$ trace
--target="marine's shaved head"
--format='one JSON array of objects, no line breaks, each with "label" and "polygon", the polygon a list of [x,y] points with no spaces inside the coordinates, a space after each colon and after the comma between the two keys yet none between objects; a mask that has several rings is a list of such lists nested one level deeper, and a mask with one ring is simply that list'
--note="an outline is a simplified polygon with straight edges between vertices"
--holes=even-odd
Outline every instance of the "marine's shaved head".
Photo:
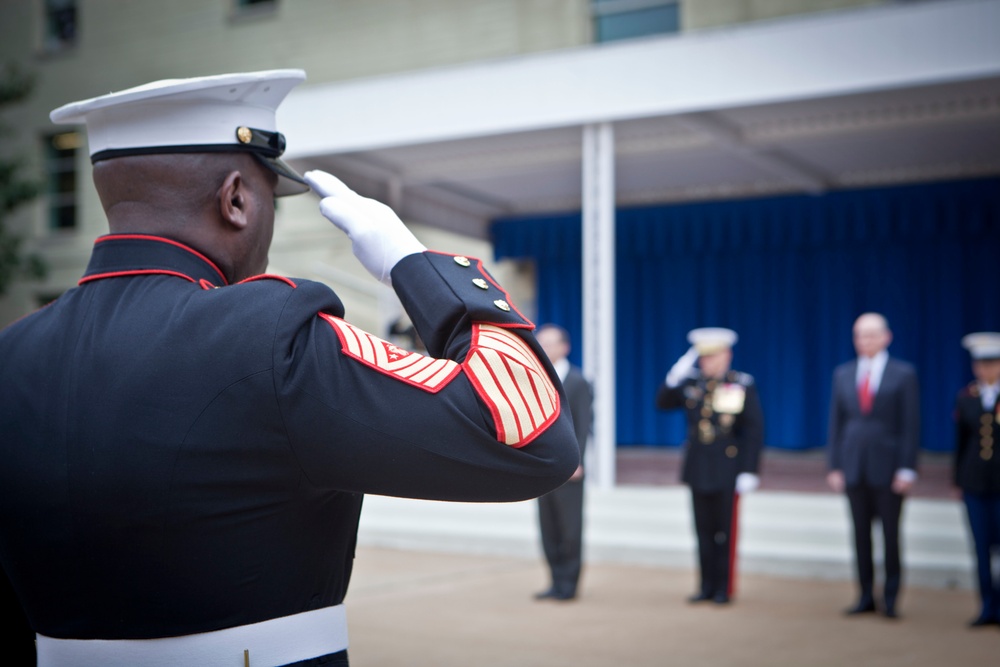
[{"label": "marine's shaved head", "polygon": [[215,208],[215,201],[220,187],[231,172],[254,166],[254,158],[246,154],[230,153],[200,153],[192,154],[139,155],[101,161],[94,165],[93,179],[113,231],[116,224],[139,213],[144,217],[154,214],[158,221],[180,226],[200,222],[205,213]]},{"label": "marine's shaved head", "polygon": [[273,233],[275,174],[247,153],[173,153],[122,157],[100,161],[94,165],[93,179],[108,219],[110,231],[116,234],[146,234],[163,236],[174,239],[201,250],[217,264],[229,281],[233,282],[264,271],[267,265],[267,255]]}]

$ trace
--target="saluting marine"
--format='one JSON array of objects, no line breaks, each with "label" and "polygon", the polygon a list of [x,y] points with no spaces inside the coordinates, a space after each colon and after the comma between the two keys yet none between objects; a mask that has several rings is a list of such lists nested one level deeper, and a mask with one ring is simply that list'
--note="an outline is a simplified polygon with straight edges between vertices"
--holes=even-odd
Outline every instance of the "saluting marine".
[{"label": "saluting marine", "polygon": [[[96,186],[112,232],[97,239],[89,266],[79,284],[49,306],[0,331],[0,561],[37,633],[38,665],[346,665],[348,640],[343,602],[350,578],[364,493],[456,501],[513,501],[535,497],[561,485],[579,465],[579,451],[559,381],[523,317],[477,259],[427,251],[385,204],[359,196],[329,173],[310,171],[302,178],[280,160],[285,141],[275,124],[275,108],[306,75],[300,70],[280,70],[158,82],[61,107],[51,114],[54,122],[86,124]],[[428,353],[405,351],[346,322],[342,302],[325,284],[265,274],[274,221],[274,197],[305,192],[310,186],[323,197],[319,211],[351,238],[354,254],[373,276],[396,291]]]},{"label": "saluting marine", "polygon": [[976,579],[981,606],[979,615],[968,624],[972,627],[1000,624],[1000,577],[993,566],[994,553],[1000,558],[1000,454],[995,450],[1000,435],[1000,332],[978,332],[963,337],[962,344],[970,352],[975,379],[958,394],[955,405],[956,430],[954,464],[954,482],[962,491],[974,544],[977,564]]},{"label": "saluting marine", "polygon": [[732,597],[736,553],[735,534],[737,493],[751,493],[759,484],[758,469],[763,440],[763,416],[755,381],[750,375],[730,369],[733,347],[738,335],[732,330],[720,328],[699,328],[688,333],[688,340],[692,347],[672,367],[657,395],[657,406],[662,409],[684,408],[687,419],[687,440],[685,444],[682,481],[690,487],[698,542],[700,577],[700,588],[689,600],[693,602],[710,601],[720,604],[728,603]]}]

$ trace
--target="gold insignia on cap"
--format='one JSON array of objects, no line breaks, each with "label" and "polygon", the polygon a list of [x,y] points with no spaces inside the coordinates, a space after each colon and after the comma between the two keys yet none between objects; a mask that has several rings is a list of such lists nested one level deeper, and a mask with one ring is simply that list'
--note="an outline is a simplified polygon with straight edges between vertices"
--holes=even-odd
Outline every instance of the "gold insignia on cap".
[{"label": "gold insignia on cap", "polygon": [[463,267],[469,267],[471,264],[470,260],[466,257],[462,256],[454,256],[454,262],[459,265]]},{"label": "gold insignia on cap", "polygon": [[251,142],[252,138],[252,132],[247,126],[241,126],[237,128],[236,135],[238,139],[241,143],[247,144]]},{"label": "gold insignia on cap", "polygon": [[471,281],[474,285],[483,290],[489,290],[489,285],[485,280],[481,278],[476,278]]},{"label": "gold insignia on cap", "polygon": [[509,312],[511,309],[510,305],[504,300],[496,300],[492,303],[499,309],[505,312]]}]

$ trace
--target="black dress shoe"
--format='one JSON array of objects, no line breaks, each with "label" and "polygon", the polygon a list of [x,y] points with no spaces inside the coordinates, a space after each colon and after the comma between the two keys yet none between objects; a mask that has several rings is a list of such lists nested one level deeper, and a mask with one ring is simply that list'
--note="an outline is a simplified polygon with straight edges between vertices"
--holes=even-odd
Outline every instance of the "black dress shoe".
[{"label": "black dress shoe", "polygon": [[687,598],[688,603],[696,603],[708,601],[713,599],[712,595],[702,592],[701,592]]},{"label": "black dress shoe", "polygon": [[997,619],[983,616],[979,616],[968,623],[968,627],[973,628],[983,627],[993,625],[1000,625],[1000,623]]},{"label": "black dress shoe", "polygon": [[894,607],[887,607],[883,612],[883,616],[888,619],[897,620],[901,617],[899,615],[896,611]]},{"label": "black dress shoe", "polygon": [[557,592],[553,587],[544,591],[535,594],[533,598],[537,600],[554,599],[557,597]]},{"label": "black dress shoe", "polygon": [[845,610],[843,614],[850,616],[868,613],[873,613],[877,610],[874,601],[868,600],[861,600],[854,606]]},{"label": "black dress shoe", "polygon": [[712,599],[715,604],[722,605],[727,604],[731,601],[728,595],[724,593],[717,593]]}]

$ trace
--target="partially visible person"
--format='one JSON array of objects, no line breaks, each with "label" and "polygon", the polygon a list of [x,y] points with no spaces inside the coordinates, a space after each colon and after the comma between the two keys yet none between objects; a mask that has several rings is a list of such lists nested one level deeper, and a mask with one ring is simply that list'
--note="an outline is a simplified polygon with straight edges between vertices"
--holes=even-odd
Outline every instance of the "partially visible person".
[{"label": "partially visible person", "polygon": [[888,618],[898,618],[897,605],[902,582],[899,531],[903,500],[915,484],[919,445],[919,391],[916,371],[909,363],[890,357],[887,350],[892,340],[892,333],[884,316],[877,313],[865,313],[858,317],[853,326],[853,341],[858,357],[835,368],[833,380],[828,435],[829,472],[826,481],[835,492],[846,492],[852,517],[859,598],[845,613],[850,616],[877,612],[872,549],[872,525],[877,517],[882,523],[885,554],[885,579],[880,611]]},{"label": "partially visible person", "polygon": [[584,489],[583,457],[591,428],[593,395],[592,388],[580,369],[569,362],[571,343],[568,332],[558,325],[546,324],[537,329],[536,339],[551,362],[563,385],[569,410],[571,414],[582,461],[569,480],[558,488],[538,498],[539,521],[542,546],[549,570],[551,583],[548,589],[536,594],[534,598],[567,601],[576,599],[582,566]]},{"label": "partially visible person", "polygon": [[994,450],[1000,433],[1000,332],[978,332],[963,337],[962,344],[970,352],[974,380],[958,393],[954,412],[956,427],[954,466],[954,483],[961,491],[966,508],[976,556],[976,574],[980,603],[979,615],[968,623],[972,627],[1000,625],[1000,568],[994,567],[994,556],[1000,561],[1000,454]]},{"label": "partially visible person", "polygon": [[752,376],[731,369],[732,349],[738,338],[736,332],[722,328],[699,328],[688,333],[688,341],[692,346],[671,368],[657,394],[657,406],[662,409],[684,408],[687,419],[687,439],[685,446],[682,481],[690,487],[698,546],[700,586],[689,602],[711,601],[717,604],[725,604],[731,601],[736,557],[734,530],[736,523],[735,502],[739,494],[752,492],[759,486],[758,470],[764,435],[763,415],[756,384]]}]

